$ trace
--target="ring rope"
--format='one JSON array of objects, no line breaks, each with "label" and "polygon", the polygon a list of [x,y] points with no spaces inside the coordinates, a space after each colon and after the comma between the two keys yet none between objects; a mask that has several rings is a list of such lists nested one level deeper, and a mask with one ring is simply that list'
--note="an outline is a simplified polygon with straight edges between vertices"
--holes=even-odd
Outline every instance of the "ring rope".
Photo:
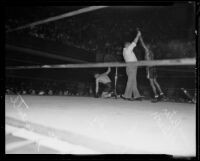
[{"label": "ring rope", "polygon": [[24,66],[12,66],[6,67],[6,70],[27,69],[32,69],[49,68],[94,68],[111,67],[118,67],[135,66],[172,66],[177,65],[175,66],[188,65],[195,65],[196,63],[196,59],[194,58],[184,58],[180,59],[175,59],[157,60],[148,60],[134,62],[122,63],[117,62],[101,63],[92,63],[72,64],[68,64],[50,65],[42,65]]},{"label": "ring rope", "polygon": [[34,27],[34,26],[50,22],[54,21],[68,17],[74,16],[80,14],[96,10],[101,9],[109,6],[91,6],[89,7],[88,7],[77,10],[63,14],[60,15],[47,18],[48,19],[41,20],[27,24],[13,29],[11,29],[5,32],[7,32],[7,33],[23,29],[30,27]]}]

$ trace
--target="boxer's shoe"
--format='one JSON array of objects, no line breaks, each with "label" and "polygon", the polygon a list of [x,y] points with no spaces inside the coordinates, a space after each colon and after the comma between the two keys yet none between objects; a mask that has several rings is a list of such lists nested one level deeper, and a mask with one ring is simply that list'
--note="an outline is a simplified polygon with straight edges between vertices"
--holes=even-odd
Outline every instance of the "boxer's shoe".
[{"label": "boxer's shoe", "polygon": [[158,96],[155,96],[151,101],[153,103],[155,103],[161,100],[159,98]]},{"label": "boxer's shoe", "polygon": [[167,98],[164,94],[160,94],[159,96],[159,100],[166,101],[167,99]]},{"label": "boxer's shoe", "polygon": [[110,98],[112,96],[111,93],[108,93],[101,96],[104,98]]}]

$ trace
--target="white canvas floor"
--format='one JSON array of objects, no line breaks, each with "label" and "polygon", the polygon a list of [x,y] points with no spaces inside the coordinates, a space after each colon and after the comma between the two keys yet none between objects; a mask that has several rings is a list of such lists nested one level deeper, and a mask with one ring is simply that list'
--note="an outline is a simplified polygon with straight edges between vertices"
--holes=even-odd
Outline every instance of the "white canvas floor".
[{"label": "white canvas floor", "polygon": [[[47,127],[53,128],[57,130],[67,131],[74,135],[78,134],[80,137],[77,139],[76,144],[80,141],[80,146],[85,138],[85,137],[93,139],[93,142],[98,142],[94,150],[104,154],[107,153],[111,154],[116,153],[143,154],[157,154],[186,155],[195,156],[196,150],[196,108],[194,104],[184,103],[178,103],[164,102],[152,103],[148,100],[138,101],[125,101],[121,99],[106,99],[87,97],[57,96],[32,96],[24,95],[22,96],[12,95],[5,96],[6,119],[11,118],[26,122],[38,124]],[[88,147],[91,148],[90,144],[91,140],[88,139]],[[85,141],[83,145],[87,147],[87,141]]]}]

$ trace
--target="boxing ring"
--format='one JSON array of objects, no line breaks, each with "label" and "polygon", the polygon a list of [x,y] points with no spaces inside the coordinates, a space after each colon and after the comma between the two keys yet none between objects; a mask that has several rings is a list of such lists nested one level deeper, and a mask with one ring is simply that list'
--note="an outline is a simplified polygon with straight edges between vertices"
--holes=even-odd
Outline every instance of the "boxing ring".
[{"label": "boxing ring", "polygon": [[[27,149],[35,148],[34,153],[67,154],[165,154],[179,156],[196,156],[196,105],[189,103],[159,102],[151,104],[150,100],[134,101],[127,101],[120,99],[108,98],[108,99],[88,97],[74,96],[21,95],[17,95],[5,95],[5,116],[6,150],[6,154],[21,153],[31,153]],[[190,65],[195,65],[196,58],[187,59],[162,60],[142,61],[131,63],[118,63],[114,62],[108,63],[68,64],[30,66],[6,67],[6,70],[20,70],[58,68],[91,68],[114,67],[126,67],[127,65],[142,66],[146,66],[150,65],[157,66]],[[100,6],[98,7],[90,7],[74,12],[66,14],[29,24],[7,31],[7,33],[42,24],[78,14],[106,7],[107,6]],[[12,140],[15,140],[14,144]]]}]

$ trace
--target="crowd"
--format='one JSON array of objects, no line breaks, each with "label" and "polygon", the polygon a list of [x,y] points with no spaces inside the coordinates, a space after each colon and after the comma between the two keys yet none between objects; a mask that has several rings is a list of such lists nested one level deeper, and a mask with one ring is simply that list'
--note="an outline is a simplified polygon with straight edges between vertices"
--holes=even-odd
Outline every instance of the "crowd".
[{"label": "crowd", "polygon": [[[121,56],[122,52],[123,45],[125,41],[131,41],[136,33],[136,28],[139,27],[143,35],[144,41],[150,42],[153,46],[154,51],[157,59],[169,58],[190,57],[195,57],[195,50],[194,36],[192,32],[190,34],[191,27],[185,26],[182,24],[177,23],[175,18],[173,20],[173,12],[166,14],[163,13],[166,11],[156,10],[151,10],[135,14],[131,14],[131,12],[126,12],[123,10],[104,10],[106,11],[92,12],[90,13],[72,17],[58,21],[36,26],[32,28],[20,31],[19,30],[19,34],[27,34],[27,33],[31,36],[40,38],[45,40],[49,40],[56,41],[61,43],[70,45],[91,52],[95,53],[100,53],[104,56],[101,61],[110,61],[110,57],[106,55],[112,55],[115,60],[111,60],[114,61],[121,61],[123,60]],[[6,29],[12,28],[10,24],[15,24],[15,26],[20,26],[20,24],[25,24],[25,20],[22,18],[17,20],[15,19],[8,19],[6,25]],[[141,51],[140,47],[136,53],[140,54]],[[162,19],[158,18],[163,14]],[[143,59],[143,56],[139,56],[140,59]],[[172,53],[173,50],[176,54]],[[185,54],[178,54],[183,53]]]},{"label": "crowd", "polygon": [[[95,95],[95,86],[94,82],[92,83],[80,81],[61,81],[63,82],[56,80],[34,80],[26,79],[12,78],[8,78],[6,81],[5,94],[8,95],[16,94],[25,95],[33,95],[44,96],[42,95],[51,96],[81,96],[94,97]],[[178,87],[167,87],[165,84],[163,89],[166,95],[168,101],[173,102],[192,102],[184,92]],[[151,98],[152,92],[152,91],[149,85],[144,84],[139,86],[139,90],[140,90],[147,100]],[[119,95],[123,93],[124,91],[125,85],[124,87],[125,83],[123,80],[119,80],[118,84],[117,85],[117,94]],[[186,88],[187,92],[194,98],[196,97],[195,94],[196,93],[195,89],[190,89]],[[112,85],[112,89],[114,90],[114,85]]]},{"label": "crowd", "polygon": [[38,80],[22,79],[8,78],[6,82],[6,94],[19,94],[38,95],[58,95],[63,96],[61,95],[70,96],[92,96],[93,92],[92,89],[92,85],[94,84],[87,83],[89,82],[73,81],[74,82],[66,81],[61,81],[63,82],[56,80],[58,81],[52,80]]}]

